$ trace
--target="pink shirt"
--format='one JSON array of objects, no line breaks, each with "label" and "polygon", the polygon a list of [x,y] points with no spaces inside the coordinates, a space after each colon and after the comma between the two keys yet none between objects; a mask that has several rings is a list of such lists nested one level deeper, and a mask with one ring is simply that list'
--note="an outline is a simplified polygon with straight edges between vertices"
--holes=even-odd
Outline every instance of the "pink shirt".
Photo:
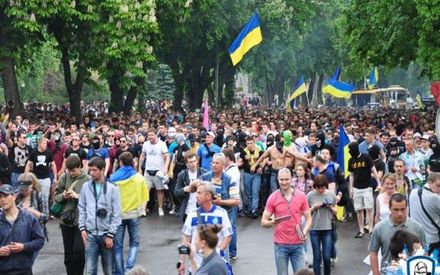
[{"label": "pink shirt", "polygon": [[290,219],[281,222],[275,226],[274,235],[274,242],[278,244],[300,244],[304,242],[298,237],[296,230],[296,226],[301,223],[301,217],[303,213],[309,209],[306,195],[302,192],[298,190],[295,190],[289,203],[283,196],[281,192],[277,190],[270,195],[267,201],[266,206],[266,211],[273,213],[275,218],[288,215],[292,215]]}]

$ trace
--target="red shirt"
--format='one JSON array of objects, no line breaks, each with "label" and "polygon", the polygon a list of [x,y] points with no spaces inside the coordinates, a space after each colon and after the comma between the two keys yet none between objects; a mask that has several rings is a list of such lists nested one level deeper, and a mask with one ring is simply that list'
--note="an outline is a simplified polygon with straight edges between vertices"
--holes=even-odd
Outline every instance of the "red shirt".
[{"label": "red shirt", "polygon": [[50,140],[48,143],[48,147],[51,151],[53,155],[53,159],[56,165],[57,171],[58,173],[62,167],[62,166],[64,159],[65,152],[67,151],[68,147],[65,143],[61,143],[58,149],[56,146],[56,144],[54,140]]},{"label": "red shirt", "polygon": [[266,211],[273,213],[275,218],[288,215],[292,217],[288,220],[282,221],[277,225],[275,226],[274,235],[274,242],[278,244],[302,244],[303,242],[297,234],[296,229],[297,224],[301,224],[301,217],[303,213],[309,209],[306,195],[302,192],[296,189],[293,193],[289,203],[283,196],[282,193],[278,190],[272,193],[269,197],[266,204]]}]

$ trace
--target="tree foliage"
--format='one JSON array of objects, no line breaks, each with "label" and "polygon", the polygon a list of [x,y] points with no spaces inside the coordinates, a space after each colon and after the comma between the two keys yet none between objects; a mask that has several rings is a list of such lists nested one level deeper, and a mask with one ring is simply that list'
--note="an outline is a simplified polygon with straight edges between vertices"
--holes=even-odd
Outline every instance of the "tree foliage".
[{"label": "tree foliage", "polygon": [[384,0],[376,1],[352,0],[349,7],[346,11],[347,19],[347,39],[351,48],[351,55],[353,59],[364,59],[373,64],[381,64],[391,68],[397,66],[407,66],[413,61],[417,61],[425,67],[425,73],[434,78],[440,78],[440,35],[438,31],[440,27],[440,0],[406,0],[388,1]]}]

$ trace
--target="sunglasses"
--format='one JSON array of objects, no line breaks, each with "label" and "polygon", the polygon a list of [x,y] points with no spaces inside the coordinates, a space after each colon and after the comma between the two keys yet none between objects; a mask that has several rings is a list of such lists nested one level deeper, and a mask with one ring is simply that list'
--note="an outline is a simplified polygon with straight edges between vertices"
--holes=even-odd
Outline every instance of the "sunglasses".
[{"label": "sunglasses", "polygon": [[107,135],[107,137],[114,137],[114,135]]}]

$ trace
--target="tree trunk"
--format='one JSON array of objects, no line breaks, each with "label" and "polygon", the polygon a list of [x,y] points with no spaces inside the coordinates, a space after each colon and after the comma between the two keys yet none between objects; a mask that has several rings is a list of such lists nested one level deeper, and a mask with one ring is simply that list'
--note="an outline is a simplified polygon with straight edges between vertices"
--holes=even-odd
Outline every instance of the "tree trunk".
[{"label": "tree trunk", "polygon": [[[81,56],[79,57],[77,74],[75,82],[73,84],[71,73],[69,54],[67,47],[61,45],[61,62],[63,67],[65,84],[69,99],[70,106],[71,116],[74,117],[77,123],[81,123],[82,118],[81,115],[81,95],[84,82],[87,75],[87,71],[82,60]],[[60,43],[60,41],[57,42]]]},{"label": "tree trunk", "polygon": [[117,78],[118,77],[112,77],[108,79],[110,92],[111,92],[110,104],[109,109],[109,113],[119,113],[122,111],[123,103],[123,95],[124,95],[123,91],[119,86],[119,82]]},{"label": "tree trunk", "polygon": [[5,100],[8,112],[10,112],[12,118],[18,114],[22,114],[24,110],[21,100],[18,88],[15,67],[14,68],[15,63],[13,58],[5,56],[5,57],[0,58],[0,69],[1,78],[3,83]]},{"label": "tree trunk", "polygon": [[175,87],[173,105],[173,109],[178,111],[182,111],[183,109],[182,104],[184,96],[185,88],[185,83],[186,85],[185,78],[189,72],[189,67],[187,66],[184,67],[182,73],[180,70],[178,65],[177,60],[173,60],[169,65],[172,71],[173,77],[175,83]]},{"label": "tree trunk", "polygon": [[133,104],[138,94],[138,92],[139,86],[135,86],[131,87],[127,94],[127,98],[126,99],[123,107],[123,111],[125,115],[130,115],[132,110]]},{"label": "tree trunk", "polygon": [[214,79],[213,75],[210,75],[211,68],[207,66],[200,66],[194,65],[191,70],[191,87],[189,95],[189,106],[190,110],[200,109],[202,104],[203,99],[203,95],[208,86],[212,83]]}]

